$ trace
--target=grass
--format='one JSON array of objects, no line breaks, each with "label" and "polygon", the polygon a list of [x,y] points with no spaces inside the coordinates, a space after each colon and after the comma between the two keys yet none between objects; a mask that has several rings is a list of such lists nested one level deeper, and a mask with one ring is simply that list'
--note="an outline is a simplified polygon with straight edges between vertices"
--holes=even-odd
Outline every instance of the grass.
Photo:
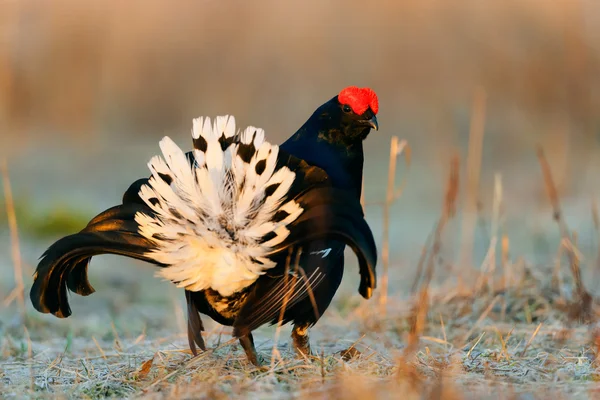
[{"label": "grass", "polygon": [[[91,218],[94,214],[80,210],[73,210],[59,204],[49,207],[44,211],[30,212],[35,208],[31,206],[31,202],[26,198],[21,197],[15,200],[15,212],[19,225],[19,230],[28,237],[34,239],[40,239],[53,238],[66,235],[81,230]],[[0,225],[7,225],[8,217],[5,211],[6,205],[0,200]]]},{"label": "grass", "polygon": [[[420,333],[414,331],[415,310],[410,303],[390,297],[387,318],[380,318],[372,313],[372,304],[363,303],[344,318],[335,309],[316,327],[313,347],[318,354],[308,360],[296,359],[288,345],[283,342],[276,347],[282,357],[265,372],[247,363],[244,354],[235,341],[228,340],[229,329],[216,328],[205,335],[210,351],[195,358],[191,357],[183,335],[160,337],[155,335],[88,337],[81,335],[64,337],[47,325],[46,330],[32,314],[27,324],[37,337],[29,340],[25,333],[4,333],[0,347],[3,361],[0,374],[1,390],[6,398],[33,398],[62,396],[73,398],[135,397],[154,398],[219,398],[257,396],[262,398],[285,397],[292,393],[301,398],[316,397],[361,398],[363,393],[392,398],[399,390],[409,398],[456,398],[509,397],[529,393],[544,396],[589,396],[594,389],[600,372],[597,360],[597,340],[592,328],[569,321],[559,294],[523,267],[518,284],[508,290],[480,292],[466,295],[433,288],[427,301],[431,304]],[[264,356],[271,353],[272,341],[262,334],[257,337],[258,349]],[[419,337],[414,347],[406,346],[415,334]]]}]

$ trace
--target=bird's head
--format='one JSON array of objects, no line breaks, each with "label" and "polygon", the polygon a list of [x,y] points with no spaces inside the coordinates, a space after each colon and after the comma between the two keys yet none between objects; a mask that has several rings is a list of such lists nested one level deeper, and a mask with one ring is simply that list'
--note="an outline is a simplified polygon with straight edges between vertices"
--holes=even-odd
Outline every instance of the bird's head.
[{"label": "bird's head", "polygon": [[377,96],[373,90],[369,88],[360,88],[353,86],[344,89],[336,96],[317,109],[313,117],[317,118],[321,127],[319,130],[319,138],[332,143],[348,146],[362,142],[368,135],[372,129],[378,130],[378,123],[376,115],[378,111],[378,100]]}]

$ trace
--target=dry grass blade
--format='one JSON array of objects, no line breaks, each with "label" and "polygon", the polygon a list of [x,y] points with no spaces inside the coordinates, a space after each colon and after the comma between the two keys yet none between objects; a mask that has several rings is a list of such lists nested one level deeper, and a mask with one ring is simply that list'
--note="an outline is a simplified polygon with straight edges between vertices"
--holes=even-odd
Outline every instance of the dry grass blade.
[{"label": "dry grass blade", "polygon": [[537,335],[539,331],[543,324],[544,323],[540,323],[537,327],[528,341],[526,345],[520,355],[522,357],[524,356],[527,350],[534,339]]},{"label": "dry grass blade", "polygon": [[298,267],[298,271],[299,271],[305,283],[307,292],[311,303],[316,320],[318,320],[320,317],[318,308],[312,287],[312,285],[309,280],[303,268],[302,267]]},{"label": "dry grass blade", "polygon": [[[590,321],[593,317],[592,305],[593,299],[589,292],[586,289],[581,278],[580,263],[580,259],[575,251],[573,246],[567,246],[567,254],[578,297],[578,302],[572,308],[574,318],[586,321]],[[544,154],[543,148],[540,146],[537,151],[537,155],[540,163],[548,196],[553,210],[553,217],[558,225],[562,239],[572,244],[572,238],[571,233],[563,216],[561,208],[557,189],[553,179],[550,167]]]},{"label": "dry grass blade", "polygon": [[510,330],[505,339],[499,329],[495,326],[495,330],[501,343],[502,349],[501,353],[507,362],[510,358],[507,346],[507,343],[512,334],[513,330],[513,329]]},{"label": "dry grass blade", "polygon": [[479,326],[483,320],[487,317],[495,305],[501,297],[501,295],[497,295],[488,306],[481,314],[475,323],[471,328],[464,336],[461,342],[466,343],[469,339],[469,338],[473,333]]},{"label": "dry grass blade", "polygon": [[478,338],[476,342],[474,344],[469,350],[466,355],[466,358],[470,358],[470,356],[472,352],[480,342],[485,335],[487,333],[484,331]]},{"label": "dry grass blade", "polygon": [[480,273],[476,287],[476,291],[481,291],[487,285],[493,292],[494,288],[494,282],[493,280],[496,268],[496,251],[498,239],[498,233],[500,221],[500,210],[502,203],[502,192],[503,194],[501,175],[496,173],[494,183],[494,189],[492,207],[491,239]]},{"label": "dry grass blade", "polygon": [[92,340],[93,340],[103,359],[105,359],[106,361],[107,358],[105,353],[101,346],[95,337],[96,336],[92,336]]},{"label": "dry grass blade", "polygon": [[[442,245],[442,235],[447,222],[454,214],[459,181],[458,178],[458,156],[454,156],[451,162],[450,172],[447,183],[443,207],[442,208],[442,214],[436,226],[433,236],[433,243],[430,251],[426,253],[419,263],[419,271],[427,259],[427,265],[423,275],[419,294],[414,305],[411,315],[411,325],[407,347],[404,356],[406,358],[415,350],[425,325],[425,320],[429,307],[429,288],[433,275],[436,260],[439,256]],[[415,289],[420,276],[418,274],[412,288]]]},{"label": "dry grass blade", "polygon": [[13,196],[9,175],[7,160],[3,160],[1,165],[2,171],[5,202],[11,240],[11,253],[13,262],[15,283],[14,296],[8,296],[17,299],[20,312],[23,320],[25,319],[25,310],[24,288],[22,263],[17,221]]},{"label": "dry grass blade", "polygon": [[[279,353],[277,348],[282,326],[282,323],[289,299],[289,298],[292,293],[296,283],[297,277],[294,273],[291,284],[286,291],[278,319],[274,340],[272,351],[271,362],[271,370],[273,370],[275,366],[275,358]],[[288,287],[289,279],[289,273],[293,248],[290,248],[287,255],[284,273],[284,287]],[[297,270],[299,263],[299,258],[302,250],[299,250],[295,260],[295,269]]]},{"label": "dry grass blade", "polygon": [[187,362],[182,366],[171,372],[157,379],[143,389],[146,391],[154,387],[160,383],[191,367],[193,366],[201,360],[207,357],[212,354],[216,351],[228,346],[234,343],[239,339],[233,338],[226,342],[221,344],[215,348],[206,351],[194,357]]}]

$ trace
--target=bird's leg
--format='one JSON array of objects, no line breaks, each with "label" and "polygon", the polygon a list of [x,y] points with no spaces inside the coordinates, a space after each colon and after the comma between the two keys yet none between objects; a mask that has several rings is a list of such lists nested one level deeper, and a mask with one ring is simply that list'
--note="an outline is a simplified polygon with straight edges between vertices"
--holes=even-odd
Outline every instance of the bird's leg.
[{"label": "bird's leg", "polygon": [[262,366],[260,360],[255,348],[252,334],[250,333],[246,335],[239,338],[240,343],[246,354],[249,361],[256,366],[258,367]]},{"label": "bird's leg", "polygon": [[292,336],[294,347],[297,353],[301,356],[310,356],[311,352],[309,338],[309,323],[304,323],[302,324],[295,324],[292,331]]}]

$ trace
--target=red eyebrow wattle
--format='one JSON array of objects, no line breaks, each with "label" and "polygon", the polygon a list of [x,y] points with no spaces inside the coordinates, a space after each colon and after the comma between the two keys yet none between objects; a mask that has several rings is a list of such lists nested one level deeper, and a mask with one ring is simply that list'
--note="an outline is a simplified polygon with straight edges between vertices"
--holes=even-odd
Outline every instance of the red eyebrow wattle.
[{"label": "red eyebrow wattle", "polygon": [[369,107],[375,115],[378,111],[378,99],[376,94],[371,88],[359,88],[355,86],[350,86],[341,91],[338,96],[338,101],[342,104],[348,104],[357,115],[362,115]]}]

